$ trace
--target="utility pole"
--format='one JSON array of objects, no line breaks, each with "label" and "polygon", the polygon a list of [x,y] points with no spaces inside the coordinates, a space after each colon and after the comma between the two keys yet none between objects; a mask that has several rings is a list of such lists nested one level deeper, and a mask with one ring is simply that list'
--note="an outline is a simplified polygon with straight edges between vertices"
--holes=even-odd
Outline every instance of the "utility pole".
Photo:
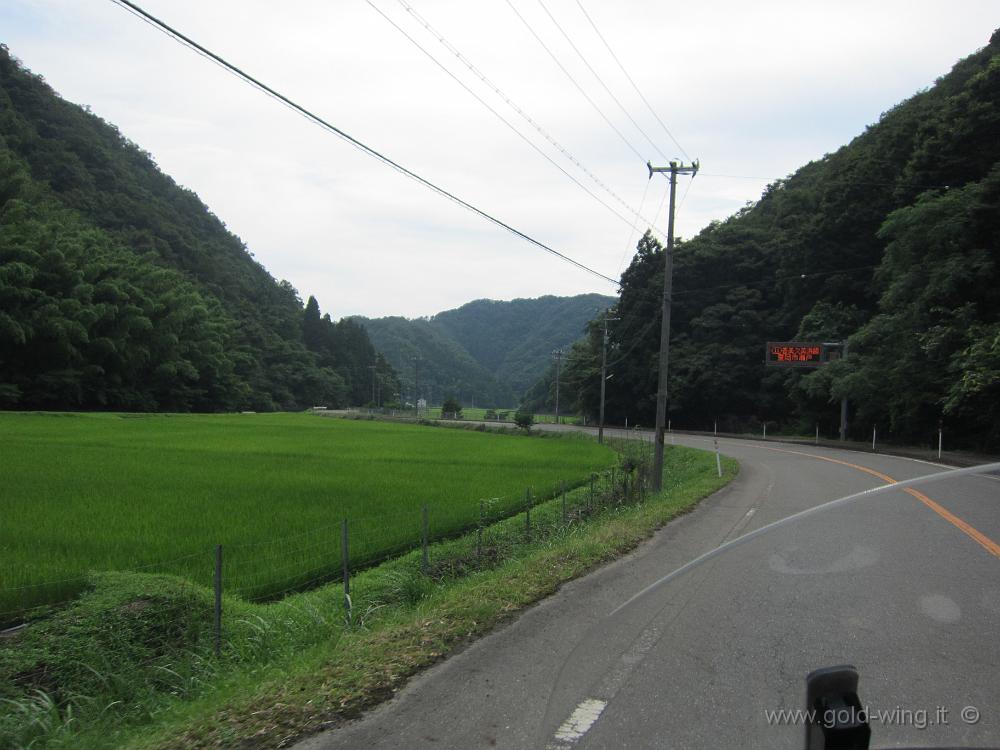
[{"label": "utility pole", "polygon": [[672,160],[668,167],[654,167],[647,162],[650,180],[656,172],[669,173],[670,187],[667,244],[665,252],[665,267],[662,297],[661,329],[659,359],[655,444],[653,474],[653,491],[661,491],[664,454],[664,428],[666,420],[667,394],[667,381],[669,358],[670,324],[672,292],[675,197],[678,173],[696,175],[700,165],[696,159],[689,167]]},{"label": "utility pole", "polygon": [[560,395],[560,371],[561,359],[564,351],[560,349],[555,349],[552,353],[556,361],[556,383],[555,416],[556,424],[560,424],[559,393]]},{"label": "utility pole", "polygon": [[603,443],[604,424],[605,416],[605,387],[607,378],[606,374],[607,360],[608,330],[608,322],[611,320],[616,321],[620,318],[608,318],[606,310],[605,312],[603,326],[602,357],[600,395],[599,429],[598,434],[598,442]]}]

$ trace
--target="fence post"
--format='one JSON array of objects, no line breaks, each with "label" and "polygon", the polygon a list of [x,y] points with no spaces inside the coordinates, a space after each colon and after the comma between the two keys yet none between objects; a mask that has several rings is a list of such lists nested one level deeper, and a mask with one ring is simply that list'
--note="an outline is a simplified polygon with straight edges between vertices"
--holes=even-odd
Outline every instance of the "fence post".
[{"label": "fence post", "polygon": [[483,526],[484,510],[484,501],[481,499],[479,503],[479,521],[477,531],[477,559],[481,559],[482,553]]},{"label": "fence post", "polygon": [[348,523],[347,517],[342,520],[342,533],[341,537],[343,586],[344,596],[345,622],[346,627],[350,629],[352,622],[352,615],[351,611],[352,607],[350,593],[349,552]]},{"label": "fence post", "polygon": [[526,540],[530,542],[531,536],[531,521],[530,517],[531,505],[531,493],[530,488],[526,489],[525,504],[525,530]]},{"label": "fence post", "polygon": [[222,570],[223,548],[221,544],[215,546],[214,600],[214,619],[215,635],[214,650],[216,657],[221,656],[222,638]]},{"label": "fence post", "polygon": [[422,570],[425,575],[429,570],[428,534],[428,509],[425,503],[422,508]]}]

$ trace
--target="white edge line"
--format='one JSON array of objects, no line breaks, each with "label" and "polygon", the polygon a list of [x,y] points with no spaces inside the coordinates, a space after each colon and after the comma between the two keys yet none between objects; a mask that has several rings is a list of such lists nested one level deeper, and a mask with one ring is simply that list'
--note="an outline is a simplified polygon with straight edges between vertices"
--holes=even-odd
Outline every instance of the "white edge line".
[{"label": "white edge line", "polygon": [[591,698],[582,701],[572,713],[557,730],[554,736],[555,742],[549,745],[550,748],[565,748],[577,743],[583,736],[596,722],[607,705],[607,701]]}]

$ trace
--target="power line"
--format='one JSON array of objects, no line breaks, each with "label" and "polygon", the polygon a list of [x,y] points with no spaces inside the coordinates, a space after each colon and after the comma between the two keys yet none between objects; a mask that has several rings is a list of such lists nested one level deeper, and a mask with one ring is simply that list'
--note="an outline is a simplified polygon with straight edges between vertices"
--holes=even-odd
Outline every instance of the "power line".
[{"label": "power line", "polygon": [[591,26],[636,92],[670,139],[677,147],[681,152],[684,157],[691,161],[691,158],[673,135],[666,125],[658,115],[637,85],[613,50],[608,42],[595,23],[585,9],[580,0],[576,0],[578,6],[587,19]]},{"label": "power line", "polygon": [[[626,209],[632,215],[648,223],[648,219],[641,216],[641,206],[639,212],[625,201],[552,136],[533,118],[510,98],[461,52],[411,6],[404,0],[397,0],[405,10],[478,78],[529,124],[565,157],[579,168],[596,184]],[[579,185],[575,179],[518,131],[477,94],[451,72],[369,0],[365,0],[372,7],[469,93],[513,130],[562,172]],[[633,223],[609,207],[617,216],[627,223]],[[581,185],[581,187],[607,207],[602,201]]]},{"label": "power line", "polygon": [[[635,234],[638,223],[638,213],[637,218],[632,227],[620,261],[618,265],[618,271],[620,276],[624,263],[625,259],[634,239]],[[640,204],[640,213],[644,207],[651,180],[647,180]],[[655,231],[655,229],[651,223],[650,228]]]},{"label": "power line", "polygon": [[[739,287],[751,288],[762,285],[789,280],[808,279],[849,273],[877,268],[879,264],[867,265],[821,272],[774,277],[753,282],[739,282],[721,285],[702,287],[672,292],[672,296],[676,297],[700,292],[721,290]],[[607,363],[608,368],[623,361],[642,343],[644,338],[654,325],[659,323],[659,319],[654,316],[635,334],[618,332],[617,338],[621,341],[631,340],[631,345],[626,349],[618,354],[617,358]],[[646,297],[646,301],[655,301],[659,295],[658,291],[650,294]]]},{"label": "power line", "polygon": [[663,159],[669,159],[645,132],[610,89],[552,14],[542,0],[538,0],[539,5],[579,57],[598,82],[619,108],[632,123],[637,130]]},{"label": "power line", "polygon": [[[529,146],[583,190],[625,223],[630,223],[628,219],[605,202],[580,182],[542,150],[495,109],[438,60],[416,40],[397,24],[384,12],[370,0],[366,0],[367,4],[415,46],[436,65],[479,102]],[[633,209],[619,199],[627,209],[634,213]]]},{"label": "power line", "polygon": [[655,325],[659,323],[659,319],[655,317],[649,320],[640,332],[632,337],[632,344],[615,359],[607,363],[606,367],[610,368],[618,364],[628,358],[631,354],[643,341],[645,336]]},{"label": "power line", "polygon": [[532,35],[591,106],[612,129],[633,153],[645,164],[647,160],[642,155],[624,135],[610,120],[599,107],[583,89],[568,70],[562,64],[557,57],[534,30],[527,20],[523,17],[510,0],[506,0],[507,4]]},{"label": "power line", "polygon": [[[944,184],[933,184],[893,181],[864,181],[851,178],[847,179],[833,179],[819,178],[815,182],[822,186],[845,184],[879,187],[903,187],[929,189],[949,189],[955,186]],[[800,176],[796,174],[783,176],[759,176],[709,173],[699,172],[702,176],[707,177],[751,180],[787,184],[793,179],[805,180],[807,176]]]},{"label": "power line", "polygon": [[678,213],[683,207],[691,187],[697,174],[697,173],[692,175],[690,180],[688,181],[680,203],[677,209]]},{"label": "power line", "polygon": [[315,124],[336,135],[360,150],[431,190],[544,251],[618,287],[619,282],[579,262],[506,223],[405,167],[320,117],[309,110],[250,75],[218,55],[204,47],[128,0],[110,0],[172,38],[202,55],[251,86],[273,98]]}]

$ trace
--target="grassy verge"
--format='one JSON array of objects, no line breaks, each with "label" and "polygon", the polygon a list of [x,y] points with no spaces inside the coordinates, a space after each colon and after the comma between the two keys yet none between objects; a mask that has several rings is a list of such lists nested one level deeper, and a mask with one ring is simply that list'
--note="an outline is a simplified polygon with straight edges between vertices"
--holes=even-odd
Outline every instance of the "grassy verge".
[{"label": "grassy verge", "polygon": [[[726,458],[723,478],[716,476],[714,455],[677,446],[667,448],[664,492],[649,497],[630,473],[578,489],[532,508],[529,527],[523,514],[488,525],[473,533],[431,546],[427,570],[419,550],[359,574],[352,580],[353,616],[351,627],[344,627],[341,586],[331,585],[265,606],[227,599],[228,626],[222,658],[212,658],[211,592],[177,578],[120,573],[93,576],[88,591],[75,603],[0,644],[0,697],[7,698],[0,720],[0,742],[13,747],[35,743],[48,746],[164,748],[183,747],[278,747],[349,719],[395,692],[408,678],[471,639],[512,618],[517,611],[555,591],[559,585],[635,547],[654,530],[733,478],[738,466]],[[622,463],[627,468],[643,459],[626,453]]]}]

